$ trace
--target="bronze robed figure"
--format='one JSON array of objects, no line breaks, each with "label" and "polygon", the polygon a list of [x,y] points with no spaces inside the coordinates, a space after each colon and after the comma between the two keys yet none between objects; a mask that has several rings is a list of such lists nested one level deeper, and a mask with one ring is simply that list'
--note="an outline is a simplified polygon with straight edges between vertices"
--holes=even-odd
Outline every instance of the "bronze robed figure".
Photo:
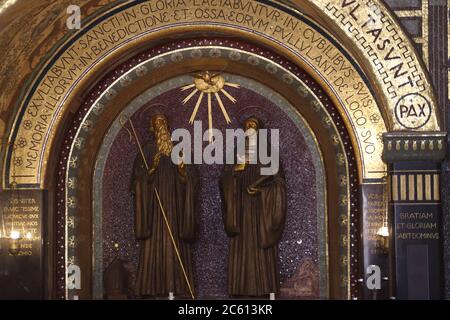
[{"label": "bronze robed figure", "polygon": [[[138,155],[135,161],[132,188],[135,201],[135,229],[136,237],[140,242],[140,255],[135,288],[135,294],[139,296],[149,296],[174,295],[187,296],[190,292],[189,284],[193,288],[193,266],[191,245],[195,238],[196,232],[196,213],[195,202],[196,176],[193,168],[182,164],[177,165],[172,162],[171,155],[173,145],[165,116],[157,115],[151,118],[151,129],[156,141],[156,150],[152,151],[149,143],[144,147],[142,152],[147,159],[153,159],[148,169],[142,156]],[[167,222],[170,228],[170,233]]]},{"label": "bronze robed figure", "polygon": [[[223,218],[226,232],[230,239],[229,246],[228,281],[228,293],[233,296],[261,296],[279,292],[278,243],[281,237],[285,221],[286,211],[286,191],[284,178],[281,169],[274,175],[261,175],[261,165],[258,159],[257,164],[250,164],[248,160],[255,149],[250,144],[246,142],[245,163],[237,164],[225,170],[221,180],[224,210]],[[257,118],[250,118],[245,121],[245,130],[253,128],[256,135],[261,123]]]}]

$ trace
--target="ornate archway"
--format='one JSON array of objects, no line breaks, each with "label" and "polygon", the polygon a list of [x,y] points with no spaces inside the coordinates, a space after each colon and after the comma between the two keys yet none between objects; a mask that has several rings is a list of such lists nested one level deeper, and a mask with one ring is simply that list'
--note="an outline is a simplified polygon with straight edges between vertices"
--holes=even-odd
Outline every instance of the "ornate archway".
[{"label": "ornate archway", "polygon": [[[364,256],[363,266],[368,265],[373,258],[368,251],[359,251],[356,233],[351,240],[350,223],[369,223],[372,210],[383,220],[388,208],[372,208],[368,197],[380,198],[386,193],[387,164],[383,160],[383,133],[401,131],[386,135],[385,161],[398,162],[395,152],[412,150],[409,160],[438,159],[445,150],[445,141],[441,135],[439,114],[434,93],[420,59],[408,39],[387,9],[378,1],[309,1],[287,5],[275,2],[255,1],[161,1],[153,2],[131,1],[114,5],[89,21],[80,29],[55,46],[55,51],[39,71],[18,104],[16,112],[9,122],[9,146],[3,151],[2,189],[49,189],[49,201],[61,200],[49,214],[47,219],[54,219],[56,226],[46,236],[50,242],[60,244],[55,255],[49,254],[48,263],[57,265],[55,282],[50,285],[55,288],[65,287],[68,245],[67,216],[68,180],[58,180],[55,184],[58,163],[68,171],[74,158],[65,152],[73,149],[74,145],[66,144],[76,138],[71,130],[64,140],[61,135],[74,123],[81,124],[85,119],[80,116],[80,112],[90,112],[83,98],[102,77],[135,53],[147,48],[160,48],[156,55],[173,52],[184,48],[164,47],[164,39],[189,39],[216,36],[224,38],[238,38],[244,43],[257,44],[254,55],[263,55],[263,47],[274,55],[261,57],[271,62],[276,54],[305,71],[329,99],[342,120],[324,120],[326,124],[342,125],[340,136],[347,136],[354,151],[359,188],[353,195],[361,202],[361,215],[343,225],[347,230],[342,241],[346,251],[342,263],[347,274],[344,284],[346,294],[336,293],[332,297],[351,298],[351,289],[361,276],[355,262],[352,267],[356,274],[350,275],[350,259]],[[174,76],[206,67],[242,74],[234,65],[239,65],[238,58],[232,63],[220,60],[202,59],[187,66],[180,63],[173,70],[163,64],[167,71],[147,80],[154,84]],[[264,83],[291,100],[296,100],[285,86]],[[408,175],[403,174],[393,180],[394,187],[401,185]],[[259,74],[255,66],[240,66],[249,74]],[[238,45],[230,47],[237,53],[245,54],[244,47]],[[418,196],[406,197],[401,196],[392,200],[416,200]],[[348,218],[352,201],[347,198],[345,202]],[[296,79],[294,74],[284,80],[288,84]],[[58,199],[58,191],[66,194],[64,199]],[[64,215],[58,215],[59,206],[64,207]],[[424,195],[423,200],[438,200]],[[437,184],[432,176],[429,184]],[[364,240],[372,241],[371,234]],[[97,106],[92,99],[90,107]],[[103,93],[98,90],[96,98]],[[62,245],[64,254],[59,254]]]},{"label": "ornate archway", "polygon": [[[352,293],[358,295],[357,283],[359,259],[358,238],[358,223],[357,167],[354,153],[345,125],[334,106],[317,84],[305,73],[273,52],[234,40],[214,39],[188,40],[166,44],[143,53],[123,64],[93,88],[69,127],[62,149],[57,184],[58,188],[57,197],[59,234],[65,234],[65,238],[58,242],[58,257],[66,257],[70,262],[84,266],[86,284],[82,290],[69,290],[60,294],[70,297],[74,295],[91,296],[91,280],[96,289],[104,266],[97,259],[90,259],[91,243],[98,243],[101,248],[101,241],[102,202],[102,193],[96,188],[103,183],[101,178],[91,178],[94,171],[101,177],[104,169],[98,169],[99,163],[105,163],[115,136],[121,127],[119,113],[141,114],[135,117],[136,123],[149,116],[144,112],[137,112],[141,106],[145,106],[167,90],[177,90],[190,80],[185,76],[180,80],[172,75],[180,71],[172,65],[184,64],[183,72],[204,68],[223,70],[258,80],[246,80],[240,77],[236,81],[240,86],[270,97],[278,95],[269,91],[283,92],[285,98],[270,98],[291,117],[297,112],[306,118],[304,126],[312,126],[307,133],[311,148],[316,148],[317,171],[323,165],[322,174],[317,173],[317,187],[323,186],[325,193],[317,204],[320,225],[317,236],[324,245],[318,252],[320,262],[329,267],[322,267],[321,275],[325,284],[321,297],[336,297],[345,298]],[[158,86],[152,86],[155,72],[165,75],[169,79]],[[59,278],[64,277],[65,271],[64,259],[58,259]],[[151,87],[139,95],[129,93],[124,96],[124,83],[127,91],[141,92],[143,88]],[[187,117],[179,108],[173,107],[179,118]],[[101,255],[102,249],[94,247],[93,254]],[[97,240],[82,235],[97,234]],[[97,270],[96,280],[88,270]],[[277,84],[263,79],[272,79],[278,78]],[[335,203],[339,203],[339,210],[332,209]],[[137,149],[125,153],[136,154]],[[68,220],[69,228],[63,229]],[[172,116],[172,121],[176,121],[177,116]],[[229,110],[230,115],[237,111]],[[292,216],[298,210],[293,209]]]}]

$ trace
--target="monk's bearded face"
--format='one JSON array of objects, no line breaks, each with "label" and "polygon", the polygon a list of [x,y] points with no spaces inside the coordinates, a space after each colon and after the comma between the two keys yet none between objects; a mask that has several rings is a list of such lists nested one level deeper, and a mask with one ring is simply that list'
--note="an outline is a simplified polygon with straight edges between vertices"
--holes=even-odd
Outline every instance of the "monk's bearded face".
[{"label": "monk's bearded face", "polygon": [[[245,123],[245,130],[252,134],[250,135],[255,135],[257,132],[259,128],[259,125],[256,120],[252,119],[248,119]],[[252,130],[253,131],[248,131],[248,130]]]},{"label": "monk's bearded face", "polygon": [[257,161],[257,132],[259,128],[259,123],[254,118],[250,118],[245,121],[244,126],[247,135],[245,143],[245,153],[238,156],[239,161],[242,161],[246,163],[254,163],[254,161]]},{"label": "monk's bearded face", "polygon": [[167,122],[165,118],[161,117],[158,117],[154,120],[153,125],[153,131],[154,131],[158,149],[158,151],[166,155],[167,156],[169,156],[172,150],[173,146],[171,139],[171,136],[167,126]]}]

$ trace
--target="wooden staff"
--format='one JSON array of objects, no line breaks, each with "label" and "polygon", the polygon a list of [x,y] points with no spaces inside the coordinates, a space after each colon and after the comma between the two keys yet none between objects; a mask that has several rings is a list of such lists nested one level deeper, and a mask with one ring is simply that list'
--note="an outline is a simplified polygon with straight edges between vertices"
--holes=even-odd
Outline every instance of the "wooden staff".
[{"label": "wooden staff", "polygon": [[[149,170],[149,166],[147,162],[141,145],[136,132],[133,124],[131,118],[128,119],[128,120],[132,129],[133,133],[139,149],[147,171]],[[131,134],[127,128],[125,126],[126,121],[127,121],[124,115],[122,115],[119,121],[123,127],[127,130],[130,135],[130,142],[131,140]]]},{"label": "wooden staff", "polygon": [[155,186],[154,190],[160,207],[160,208],[163,215],[166,226],[167,226],[170,237],[176,252],[183,274],[189,289],[191,296],[194,301],[195,298],[192,289],[185,270],[181,257],[174,238],[171,229],[166,215],[163,207],[157,190]]},{"label": "wooden staff", "polygon": [[[195,299],[190,282],[187,276],[184,265],[182,261],[180,253],[176,243],[168,220],[156,187],[154,187],[154,191],[156,195],[166,226],[177,256],[179,262],[186,282],[190,292],[192,299]],[[127,130],[131,139],[131,134],[129,130],[125,126],[126,121],[129,121],[134,137],[139,149],[147,171],[149,170],[149,166],[147,162],[141,145],[131,119],[125,120],[125,116],[122,115],[119,121],[123,127]]]}]

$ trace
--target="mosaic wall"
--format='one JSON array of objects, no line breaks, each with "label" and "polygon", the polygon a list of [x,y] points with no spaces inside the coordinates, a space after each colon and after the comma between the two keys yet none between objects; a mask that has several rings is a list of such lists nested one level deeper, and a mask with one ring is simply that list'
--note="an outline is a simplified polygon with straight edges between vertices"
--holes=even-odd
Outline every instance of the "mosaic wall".
[{"label": "mosaic wall", "polygon": [[[324,199],[317,199],[316,171],[313,158],[307,144],[300,131],[287,115],[271,102],[253,91],[241,88],[230,89],[229,93],[237,99],[238,103],[227,109],[232,121],[232,127],[237,127],[240,118],[246,113],[245,106],[260,106],[264,111],[261,118],[270,116],[270,122],[265,121],[265,128],[280,128],[281,150],[281,159],[287,182],[288,211],[286,225],[280,245],[280,269],[282,288],[281,292],[284,296],[319,298],[319,285],[317,211],[317,203]],[[136,145],[130,144],[128,132],[123,128],[117,136],[110,150],[103,177],[103,264],[105,269],[115,257],[127,261],[132,278],[130,282],[131,287],[138,261],[139,243],[134,240],[134,223],[133,200],[130,190],[132,167],[135,157],[139,155]],[[211,297],[220,298],[227,297],[227,269],[228,239],[223,228],[220,196],[218,180],[223,170],[223,165],[197,165],[200,178],[199,203],[199,232],[194,251],[195,267],[195,280],[198,296],[202,298]],[[161,104],[172,107],[157,107],[158,111],[164,112],[168,117],[171,128],[186,127],[192,131],[192,127],[186,125],[189,110],[179,104],[186,94],[175,89],[161,95],[142,108],[132,118],[139,135],[143,141],[153,141],[148,132],[149,118],[156,112],[148,105]],[[214,123],[219,130],[230,128],[221,117],[215,116]],[[203,119],[207,117],[206,108],[199,110],[198,118]],[[250,109],[248,116],[253,115],[256,109]],[[307,283],[301,282],[302,277]]]},{"label": "mosaic wall", "polygon": [[[188,49],[169,55],[170,61],[178,61],[180,57],[184,59],[195,59],[200,55],[225,56],[233,60],[240,59],[265,70],[273,77],[295,88],[305,101],[301,107],[310,108],[321,118],[328,133],[332,140],[334,149],[337,155],[338,173],[341,178],[339,186],[340,197],[339,206],[333,210],[339,210],[340,246],[341,261],[340,268],[341,276],[340,289],[344,296],[349,292],[358,295],[358,236],[358,201],[351,194],[357,194],[356,167],[354,154],[341,118],[323,92],[305,73],[271,52],[263,50],[259,53],[273,57],[269,64],[260,63],[259,57],[250,57],[221,47]],[[68,212],[67,255],[67,263],[76,263],[83,252],[78,249],[76,238],[77,232],[77,208],[76,204],[77,184],[72,182],[77,181],[79,157],[83,155],[83,143],[108,103],[116,94],[131,84],[134,78],[142,76],[151,70],[160,68],[163,61],[160,56],[152,57],[156,52],[161,53],[173,47],[220,44],[234,46],[240,44],[230,40],[185,40],[151,49],[132,58],[107,75],[90,93],[75,117],[74,126],[67,132],[58,177],[58,187],[62,187],[67,177],[68,187],[67,194],[58,193],[58,230],[58,234],[64,234],[64,216],[61,212]],[[296,297],[315,297],[317,290],[313,288],[317,277],[317,267],[312,259],[307,259],[300,265],[300,271],[283,284],[287,290],[284,294],[292,295],[292,288]],[[293,119],[298,119],[298,115],[284,98],[253,80],[227,74],[227,80],[241,85],[263,95]],[[94,297],[100,299],[103,295],[102,274],[105,266],[102,261],[102,234],[95,229],[94,234],[94,274],[94,288]],[[131,115],[141,107],[143,103],[150,103],[168,88],[159,84],[134,99],[124,112]],[[61,273],[58,296],[64,297],[64,241],[62,235],[58,253],[58,261],[62,261],[57,270]],[[170,88],[178,89],[192,81],[192,77],[186,75],[166,81]],[[321,265],[319,276],[321,298],[327,295],[326,271],[326,266]],[[323,226],[318,238],[319,247],[324,248],[324,230]],[[101,225],[102,219],[101,214],[94,213],[94,226]],[[318,252],[320,262],[326,261],[326,251],[322,249]],[[122,127],[118,118],[110,128],[119,131]],[[95,189],[93,199],[101,199],[104,193]],[[321,177],[316,171],[316,186],[320,185]],[[280,70],[292,70],[293,76],[288,76]],[[113,246],[116,251],[120,251],[120,244],[114,241]],[[144,63],[136,66],[137,62],[145,59],[150,59]],[[310,136],[307,146],[315,145]],[[96,160],[102,162],[106,159],[102,155]],[[74,293],[70,289],[67,295],[70,299]],[[324,211],[317,207],[318,216]],[[297,286],[302,281],[306,282],[305,286]],[[278,60],[283,67],[274,65]],[[174,103],[181,105],[179,97]],[[104,155],[110,153],[101,151],[98,154]],[[313,159],[320,159],[320,155],[316,154]],[[126,69],[137,67],[128,73]],[[94,200],[94,209],[99,206]],[[133,273],[133,262],[129,266]],[[253,105],[257,99],[250,99]],[[241,49],[249,46],[241,44]],[[293,79],[302,79],[300,83]],[[147,137],[144,128],[143,137]],[[265,119],[270,119],[266,112]],[[106,140],[111,140],[108,133]],[[303,133],[310,132],[304,128]],[[220,121],[214,124],[221,126]],[[65,147],[73,144],[73,148]],[[96,181],[95,185],[103,185]]]},{"label": "mosaic wall", "polygon": [[430,73],[431,78],[436,90],[438,99],[443,111],[444,119],[449,119],[448,112],[446,107],[449,103],[450,99],[448,93],[450,84],[448,80],[449,60],[449,51],[450,43],[448,40],[449,27],[448,29],[448,20],[450,15],[448,10],[450,2],[449,0],[385,0],[386,4],[392,9],[411,38],[415,42],[417,50],[421,53],[424,61]]}]

